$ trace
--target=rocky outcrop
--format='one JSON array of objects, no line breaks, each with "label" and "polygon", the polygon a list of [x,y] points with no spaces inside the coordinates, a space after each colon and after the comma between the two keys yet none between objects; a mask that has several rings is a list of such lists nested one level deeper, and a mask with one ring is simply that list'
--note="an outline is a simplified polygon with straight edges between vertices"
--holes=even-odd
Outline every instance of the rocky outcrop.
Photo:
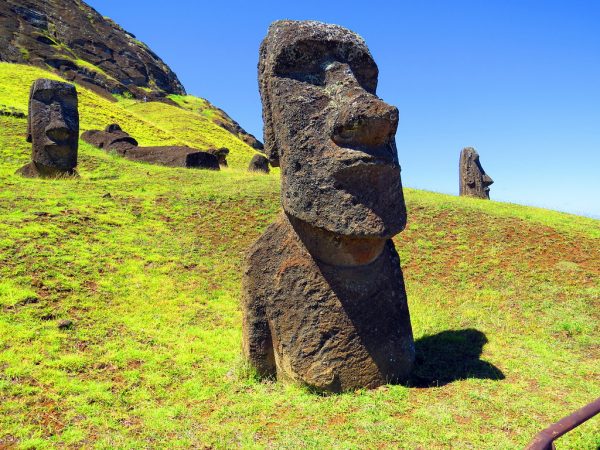
[{"label": "rocky outcrop", "polygon": [[104,17],[83,1],[75,0],[3,0],[0,4],[0,61],[28,64],[44,68],[49,66],[68,80],[72,80],[109,98],[114,93],[124,94],[129,93],[137,98],[160,98],[168,94],[185,94],[184,89],[177,77],[165,63],[144,44],[111,20]]},{"label": "rocky outcrop", "polygon": [[280,21],[272,24],[260,48],[259,81],[265,127],[265,146],[271,164],[281,167],[281,196],[283,213],[249,249],[243,280],[243,350],[247,359],[261,376],[302,384],[318,391],[335,392],[376,386],[405,379],[412,369],[415,352],[407,300],[399,258],[391,238],[405,227],[406,213],[394,136],[397,128],[398,110],[375,96],[378,69],[362,38],[343,27],[310,21]]},{"label": "rocky outcrop", "polygon": [[78,99],[75,87],[71,84],[48,79],[38,79],[31,86],[29,99],[27,131],[27,141],[32,143],[32,161],[17,171],[17,173],[30,178],[57,178],[71,176],[77,176],[75,169],[77,165],[79,124]]}]

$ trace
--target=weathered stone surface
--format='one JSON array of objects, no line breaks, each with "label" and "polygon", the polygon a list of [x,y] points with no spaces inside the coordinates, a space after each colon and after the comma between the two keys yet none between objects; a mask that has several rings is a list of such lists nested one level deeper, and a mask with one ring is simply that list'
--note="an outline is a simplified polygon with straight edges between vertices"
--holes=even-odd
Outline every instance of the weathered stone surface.
[{"label": "weathered stone surface", "polygon": [[117,143],[126,143],[132,146],[137,146],[138,142],[127,133],[118,128],[112,131],[89,130],[82,133],[81,138],[86,142],[99,148],[106,149],[113,149]]},{"label": "weathered stone surface", "polygon": [[[106,18],[81,0],[2,0],[0,4],[0,60],[37,66],[46,69],[50,66],[67,79],[78,83],[110,98],[112,93],[130,93],[138,98],[160,98],[167,94],[185,94],[184,89],[174,73],[156,54],[111,20]],[[95,70],[78,61],[82,60],[100,68]]]},{"label": "weathered stone surface", "polygon": [[461,151],[459,167],[459,190],[461,196],[468,196],[489,199],[490,186],[494,181],[486,174],[481,165],[479,159],[479,155],[475,149],[471,147],[466,147]]},{"label": "weathered stone surface", "polygon": [[252,158],[249,164],[248,170],[251,171],[256,172],[269,173],[270,169],[269,168],[269,161],[264,155],[255,154]]},{"label": "weathered stone surface", "polygon": [[134,161],[144,162],[172,167],[181,167],[219,170],[219,156],[229,152],[226,148],[215,150],[215,154],[183,146],[165,146],[139,147],[137,141],[126,132],[117,124],[110,124],[103,130],[89,130],[81,134],[81,138],[88,143],[102,149],[115,152],[121,156]]},{"label": "weathered stone surface", "polygon": [[228,156],[230,152],[228,148],[224,147],[223,147],[215,149],[216,148],[210,148],[205,151],[217,157],[220,166],[225,167],[229,166],[228,165],[226,157]]},{"label": "weathered stone surface", "polygon": [[394,137],[398,118],[397,109],[386,104],[375,95],[378,69],[361,37],[342,27],[310,21],[279,21],[272,24],[260,50],[259,81],[265,127],[265,149],[272,164],[281,168],[283,214],[249,250],[243,280],[243,347],[245,356],[261,375],[300,383],[321,391],[337,392],[398,381],[408,376],[414,362],[414,345],[403,279],[398,256],[391,238],[405,227],[406,214]]},{"label": "weathered stone surface", "polygon": [[27,141],[32,143],[32,161],[17,171],[21,175],[29,177],[60,177],[77,175],[75,169],[77,165],[79,122],[77,93],[75,88],[72,84],[46,79],[38,79],[32,85],[30,91],[27,131]]},{"label": "weathered stone surface", "polygon": [[117,152],[127,159],[161,165],[171,167],[180,167],[215,170],[220,170],[218,160],[215,155],[188,147],[180,146],[168,146],[146,147],[124,146],[117,149]]}]

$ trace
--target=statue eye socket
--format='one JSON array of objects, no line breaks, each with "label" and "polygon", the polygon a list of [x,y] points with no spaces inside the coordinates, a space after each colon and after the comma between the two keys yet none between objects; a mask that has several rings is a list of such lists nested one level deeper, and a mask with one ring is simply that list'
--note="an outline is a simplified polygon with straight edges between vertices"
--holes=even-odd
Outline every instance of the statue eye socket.
[{"label": "statue eye socket", "polygon": [[33,98],[34,99],[36,100],[47,104],[52,102],[54,95],[52,91],[46,90],[39,90],[34,93]]},{"label": "statue eye socket", "polygon": [[326,76],[326,69],[339,67],[339,64],[347,65],[358,82],[366,91],[374,93],[377,83],[377,67],[369,54],[355,49],[350,43],[346,43],[333,53],[330,46],[318,41],[309,40],[298,42],[283,50],[277,59],[274,72],[279,76],[293,79],[316,86],[323,86],[327,85]]},{"label": "statue eye socket", "polygon": [[302,82],[317,86],[325,86],[325,73],[322,67],[317,64],[311,64],[304,66],[297,64],[281,67],[277,71],[279,76],[296,80]]}]

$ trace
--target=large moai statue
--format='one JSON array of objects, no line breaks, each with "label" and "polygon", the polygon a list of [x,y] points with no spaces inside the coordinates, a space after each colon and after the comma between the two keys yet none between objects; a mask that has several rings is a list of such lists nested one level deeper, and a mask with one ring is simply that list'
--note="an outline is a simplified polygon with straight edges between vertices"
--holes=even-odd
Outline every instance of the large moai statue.
[{"label": "large moai statue", "polygon": [[47,79],[38,79],[32,85],[30,91],[27,133],[27,141],[32,143],[32,161],[16,172],[27,177],[38,177],[51,178],[69,176],[77,176],[75,169],[77,163],[79,128],[78,100],[75,86],[68,83]]},{"label": "large moai statue", "polygon": [[281,197],[283,213],[249,249],[243,280],[243,349],[245,356],[261,376],[291,381],[323,392],[337,392],[359,388],[371,388],[406,378],[413,365],[415,350],[400,261],[391,238],[405,228],[406,212],[395,140],[399,111],[376,97],[378,69],[363,39],[346,28],[312,21],[286,21],[273,22],[260,48],[259,82],[263,111],[266,152],[272,165],[281,167]]},{"label": "large moai statue", "polygon": [[475,149],[471,147],[465,147],[461,152],[459,166],[459,173],[460,181],[459,192],[461,196],[468,196],[489,199],[490,186],[494,182],[484,171],[479,160],[479,155]]}]

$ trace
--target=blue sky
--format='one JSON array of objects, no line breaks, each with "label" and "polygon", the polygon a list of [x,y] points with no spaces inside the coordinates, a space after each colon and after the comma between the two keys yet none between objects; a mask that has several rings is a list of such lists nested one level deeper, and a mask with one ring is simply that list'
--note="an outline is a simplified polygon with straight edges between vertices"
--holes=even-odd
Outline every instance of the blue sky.
[{"label": "blue sky", "polygon": [[401,110],[396,138],[405,186],[453,194],[458,194],[458,161],[461,148],[473,145],[480,154],[482,165],[495,182],[491,189],[491,199],[537,206],[600,217],[600,1],[532,1],[528,0],[432,1],[304,1],[298,2],[216,1],[94,0],[87,2],[148,44],[178,75],[189,94],[204,97],[225,110],[247,130],[262,139],[262,122],[256,75],[258,47],[271,22],[278,19],[312,19],[346,26],[364,37],[380,69],[378,95]]}]

